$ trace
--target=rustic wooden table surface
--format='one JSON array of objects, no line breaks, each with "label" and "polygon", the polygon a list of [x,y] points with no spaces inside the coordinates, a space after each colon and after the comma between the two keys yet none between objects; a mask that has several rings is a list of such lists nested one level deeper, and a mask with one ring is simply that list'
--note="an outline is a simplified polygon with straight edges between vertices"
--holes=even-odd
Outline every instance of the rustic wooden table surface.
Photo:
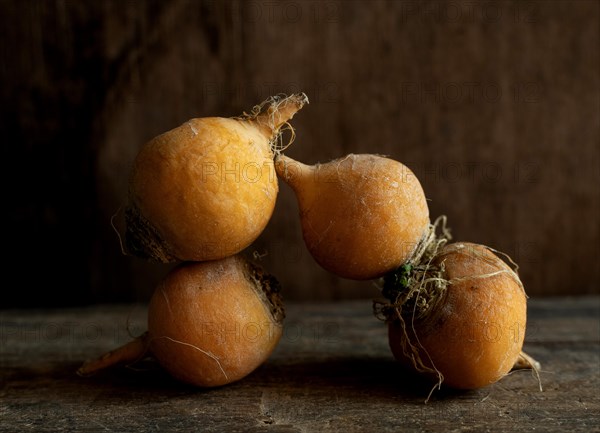
[{"label": "rustic wooden table surface", "polygon": [[559,432],[600,431],[600,297],[531,299],[525,350],[542,363],[541,377],[544,391],[540,393],[536,378],[528,371],[519,371],[484,389],[467,392],[437,391],[427,405],[423,403],[431,386],[402,371],[389,353],[384,325],[372,316],[370,301],[355,301],[333,304],[289,304],[284,337],[276,351],[268,362],[242,381],[219,389],[200,390],[175,382],[151,362],[105,371],[89,378],[78,377],[75,372],[82,361],[127,341],[130,332],[137,335],[145,330],[145,306],[104,306],[71,310],[0,311],[0,430],[10,432],[41,431],[270,431],[283,432],[316,431],[554,431]]}]

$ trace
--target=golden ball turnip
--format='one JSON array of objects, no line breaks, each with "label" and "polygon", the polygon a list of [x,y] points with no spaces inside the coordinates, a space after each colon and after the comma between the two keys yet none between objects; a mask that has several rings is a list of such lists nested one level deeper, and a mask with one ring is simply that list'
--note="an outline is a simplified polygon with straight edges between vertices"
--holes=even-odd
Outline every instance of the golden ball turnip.
[{"label": "golden ball turnip", "polygon": [[486,247],[478,244],[462,242],[445,245],[437,251],[431,261],[419,270],[400,269],[401,279],[397,275],[387,275],[384,293],[391,298],[387,310],[389,345],[394,356],[405,365],[421,373],[432,376],[441,383],[458,389],[475,389],[494,383],[506,375],[520,358],[523,344],[526,324],[526,294],[518,275],[503,261]]},{"label": "golden ball turnip", "polygon": [[303,164],[283,155],[277,156],[275,166],[277,173],[295,192],[299,208],[303,238],[310,253],[323,268],[339,276],[351,279],[362,280],[377,278],[398,267],[409,259],[429,227],[429,212],[424,192],[417,178],[409,168],[395,160],[372,154],[352,154],[326,163],[311,166]]},{"label": "golden ball turnip", "polygon": [[251,244],[264,229],[272,214],[278,192],[278,184],[273,165],[273,158],[282,129],[293,116],[308,101],[306,95],[299,94],[286,97],[273,97],[256,107],[253,113],[237,118],[210,117],[191,119],[180,126],[154,138],[142,146],[134,162],[130,176],[129,201],[126,210],[126,246],[134,255],[162,262],[215,260],[236,254]]},{"label": "golden ball turnip", "polygon": [[282,336],[284,311],[277,280],[238,255],[215,261],[183,263],[172,270],[156,288],[150,302],[148,313],[148,331],[133,341],[96,359],[85,363],[79,370],[79,374],[87,375],[119,363],[133,363],[150,354],[174,377],[186,383],[201,387],[212,387],[224,385],[242,379],[267,360]]}]

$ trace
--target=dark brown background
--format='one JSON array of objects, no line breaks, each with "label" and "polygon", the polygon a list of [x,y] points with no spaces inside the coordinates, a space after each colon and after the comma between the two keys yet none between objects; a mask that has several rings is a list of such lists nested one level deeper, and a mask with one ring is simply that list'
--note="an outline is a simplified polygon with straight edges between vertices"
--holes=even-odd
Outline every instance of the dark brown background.
[{"label": "dark brown background", "polygon": [[[129,167],[141,143],[195,116],[235,116],[273,93],[305,91],[312,102],[294,120],[298,137],[288,155],[307,162],[325,161],[350,152],[386,153],[413,168],[429,197],[432,216],[447,214],[456,239],[482,243],[507,252],[520,263],[523,280],[530,296],[598,293],[600,240],[600,124],[599,1],[462,2],[367,1],[212,1],[184,0],[180,1],[0,1],[0,128],[3,150],[6,273],[1,307],[68,305],[98,302],[146,301],[155,283],[169,268],[123,256],[109,221],[125,200]],[[287,299],[318,300],[376,296],[372,283],[343,281],[319,269],[303,247],[293,193],[282,183],[277,209],[267,230],[248,252],[266,253],[262,263],[282,281]]]}]

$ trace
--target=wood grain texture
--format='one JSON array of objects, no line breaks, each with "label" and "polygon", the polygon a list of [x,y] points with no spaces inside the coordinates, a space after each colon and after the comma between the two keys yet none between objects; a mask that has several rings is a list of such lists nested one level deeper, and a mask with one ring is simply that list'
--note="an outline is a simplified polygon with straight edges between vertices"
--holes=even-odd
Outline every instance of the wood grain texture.
[{"label": "wood grain texture", "polygon": [[541,362],[544,391],[540,393],[535,377],[528,371],[516,372],[481,390],[466,392],[436,391],[428,404],[423,404],[431,386],[401,370],[388,348],[385,325],[373,317],[369,301],[347,301],[338,303],[289,305],[283,339],[269,361],[245,379],[218,389],[200,390],[175,382],[153,363],[143,362],[129,368],[116,368],[86,379],[76,376],[75,371],[83,361],[129,340],[128,330],[139,335],[145,328],[145,307],[138,305],[38,311],[0,311],[0,431],[244,431],[269,432],[402,431],[505,431],[586,432],[597,431],[600,424],[599,370],[600,366],[600,299],[596,297],[531,299],[525,350]]},{"label": "wood grain texture", "polygon": [[[525,286],[532,295],[597,293],[600,274],[600,61],[598,52],[600,5],[597,1],[507,1],[478,3],[463,1],[247,1],[176,0],[168,2],[108,1],[96,2],[0,2],[0,114],[0,132],[6,164],[8,249],[13,257],[10,268],[27,275],[35,295],[7,294],[3,305],[58,305],[147,299],[154,285],[167,269],[123,256],[109,222],[114,214],[119,227],[131,163],[139,147],[150,138],[196,116],[234,116],[274,93],[306,91],[312,103],[293,119],[298,137],[288,154],[308,164],[359,152],[386,154],[407,164],[422,182],[434,217],[446,213],[457,240],[481,243],[509,253],[521,266]],[[302,244],[295,200],[290,190],[283,184],[273,221],[249,252],[268,253],[263,262],[290,290],[292,299],[317,300],[368,297],[375,293],[371,286],[339,279],[320,269]],[[30,273],[25,259],[40,260],[38,272]],[[47,281],[61,282],[61,290],[53,293],[45,288]],[[68,253],[56,254],[58,244]]]}]

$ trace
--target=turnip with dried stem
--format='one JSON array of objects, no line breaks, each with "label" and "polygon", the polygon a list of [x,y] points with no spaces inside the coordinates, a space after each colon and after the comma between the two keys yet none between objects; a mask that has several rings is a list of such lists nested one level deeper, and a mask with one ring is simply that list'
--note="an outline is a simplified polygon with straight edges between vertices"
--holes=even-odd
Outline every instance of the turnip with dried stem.
[{"label": "turnip with dried stem", "polygon": [[162,262],[215,260],[236,254],[251,244],[264,229],[272,214],[278,192],[278,184],[273,167],[274,152],[281,148],[281,132],[292,127],[287,122],[309,101],[304,93],[288,96],[272,97],[255,107],[251,113],[235,118],[208,117],[192,119],[179,126],[152,139],[141,148],[134,162],[130,177],[129,202],[126,211],[126,244],[129,251],[138,256]]},{"label": "turnip with dried stem", "polygon": [[418,256],[411,262],[384,276],[383,293],[387,301],[375,303],[375,314],[388,323],[389,345],[395,357],[409,368],[433,378],[437,383],[460,389],[474,389],[490,385],[505,376],[514,367],[539,369],[537,362],[522,352],[526,323],[526,294],[517,272],[497,256],[491,248],[482,245],[464,242],[448,244],[449,234],[435,235],[436,226],[441,222],[445,232],[445,220],[438,219],[431,229],[429,238],[420,245]]}]

